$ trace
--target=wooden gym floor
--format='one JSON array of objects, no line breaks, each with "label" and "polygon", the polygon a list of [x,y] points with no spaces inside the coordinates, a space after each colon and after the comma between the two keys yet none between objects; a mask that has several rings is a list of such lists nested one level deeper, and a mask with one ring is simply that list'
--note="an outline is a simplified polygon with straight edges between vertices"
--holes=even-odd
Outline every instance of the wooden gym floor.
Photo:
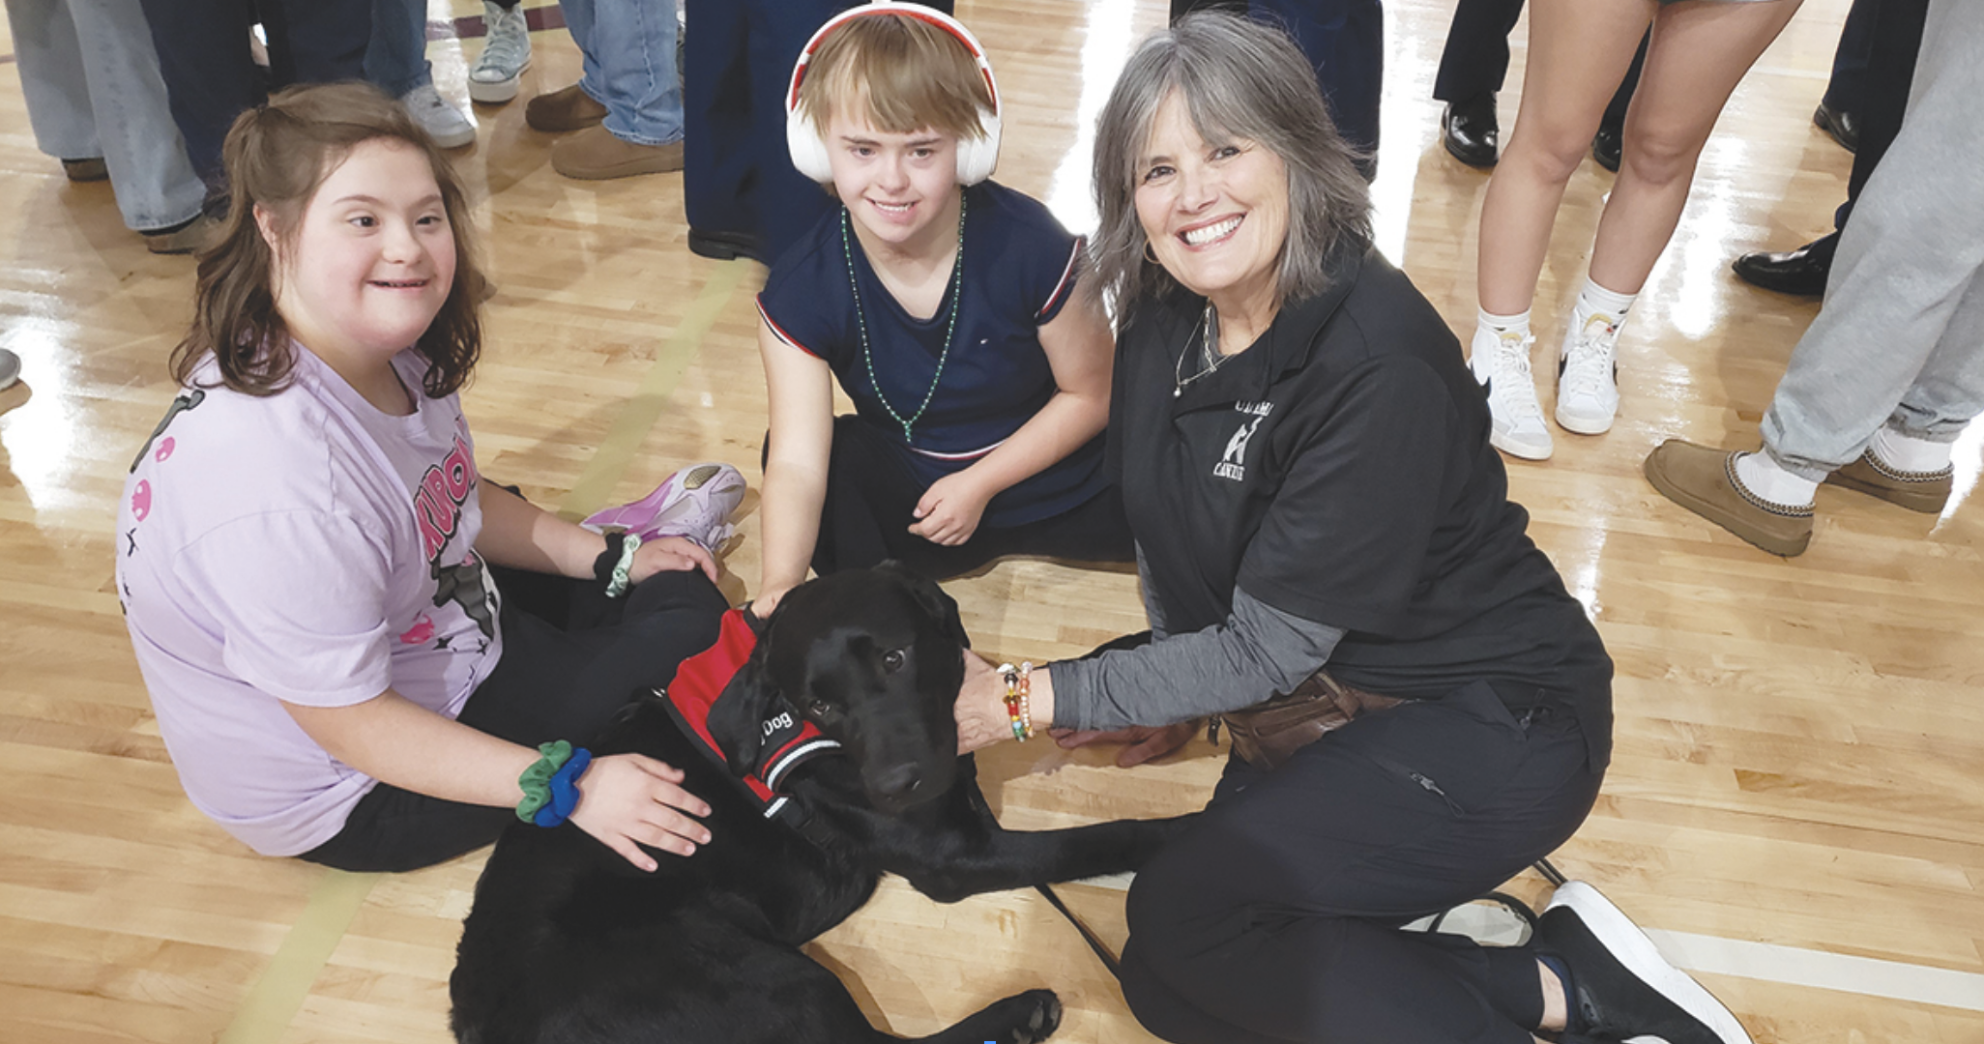
[{"label": "wooden gym floor", "polygon": [[[1770,1042],[1984,1042],[1984,641],[1979,641],[1984,521],[1967,501],[1981,467],[1978,439],[1960,444],[1956,498],[1936,520],[1828,487],[1811,551],[1789,562],[1764,555],[1663,500],[1639,476],[1640,460],[1663,437],[1746,443],[1815,304],[1746,288],[1726,268],[1740,251],[1789,248],[1828,229],[1850,158],[1811,124],[1847,0],[1811,0],[1739,89],[1703,158],[1692,202],[1623,339],[1621,422],[1600,439],[1559,434],[1555,460],[1510,465],[1513,493],[1618,660],[1618,754],[1595,814],[1555,861],[1604,888]],[[121,225],[107,184],[72,185],[33,145],[16,80],[0,74],[0,234],[14,255],[0,275],[0,341],[26,362],[0,423],[0,945],[0,1038],[13,1043],[445,1041],[446,976],[483,853],[420,873],[372,878],[255,856],[204,819],[183,798],[149,711],[111,588],[114,509],[128,461],[172,396],[163,361],[189,317],[192,262],[150,255]],[[524,127],[521,102],[475,109],[481,140],[460,154],[496,283],[481,374],[465,397],[488,473],[570,513],[637,496],[683,462],[726,459],[754,478],[765,413],[750,299],[763,269],[688,254],[679,175],[579,184],[549,170],[546,137]],[[899,1033],[924,1034],[1010,991],[1051,984],[1069,1006],[1060,1041],[1146,1041],[1098,964],[1040,900],[1009,893],[938,907],[891,881],[870,907],[817,944],[877,1021]],[[1047,199],[1073,228],[1086,228],[1088,126],[1130,45],[1164,17],[1160,0],[960,0],[959,13],[987,43],[1010,100],[1001,180]],[[1465,335],[1472,326],[1476,223],[1486,178],[1443,153],[1430,86],[1452,2],[1391,0],[1378,223],[1381,243]],[[1073,653],[1139,625],[1133,577],[1016,560],[952,585],[980,648],[1037,661]],[[1188,810],[1203,800],[1220,763],[1211,749],[1127,773],[1038,744],[997,749],[980,772],[1007,825],[1025,827]],[[1608,175],[1590,163],[1572,181],[1537,304],[1540,339],[1552,344],[1579,279]],[[541,31],[525,95],[570,84],[579,61],[568,36]],[[1114,944],[1122,940],[1120,886],[1077,885],[1068,894]],[[430,50],[445,94],[465,106],[464,61],[480,44],[441,38]],[[741,600],[759,567],[753,494],[727,589]],[[1523,56],[1521,28],[1503,117],[1513,121]],[[472,0],[434,0],[434,18],[480,13]]]}]

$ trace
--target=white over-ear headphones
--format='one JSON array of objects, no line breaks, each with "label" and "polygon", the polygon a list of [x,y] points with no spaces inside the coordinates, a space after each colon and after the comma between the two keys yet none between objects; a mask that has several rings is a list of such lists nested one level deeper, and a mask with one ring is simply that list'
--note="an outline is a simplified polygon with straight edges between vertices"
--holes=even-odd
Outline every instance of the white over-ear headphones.
[{"label": "white over-ear headphones", "polygon": [[979,113],[984,136],[959,140],[957,151],[959,183],[973,186],[989,177],[996,166],[1000,144],[1001,98],[990,64],[980,43],[961,23],[942,13],[919,4],[876,0],[837,14],[814,33],[801,52],[792,74],[786,102],[788,149],[797,171],[822,184],[833,181],[828,147],[811,120],[798,108],[800,85],[817,48],[832,31],[854,18],[887,14],[918,19],[948,31],[966,47],[985,80],[992,102],[992,111]]}]

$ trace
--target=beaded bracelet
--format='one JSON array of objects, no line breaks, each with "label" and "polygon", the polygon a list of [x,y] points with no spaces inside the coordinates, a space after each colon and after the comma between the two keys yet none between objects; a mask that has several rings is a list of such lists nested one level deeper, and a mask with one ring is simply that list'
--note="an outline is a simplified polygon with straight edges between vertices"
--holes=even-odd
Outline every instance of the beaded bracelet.
[{"label": "beaded bracelet", "polygon": [[541,826],[555,826],[567,819],[578,803],[577,781],[589,766],[592,756],[588,750],[573,747],[568,741],[560,740],[539,745],[540,758],[520,775],[518,782],[525,795],[515,809],[519,820]]},{"label": "beaded bracelet", "polygon": [[1035,733],[1031,724],[1030,705],[1030,675],[1033,665],[1029,662],[1023,662],[1018,668],[1009,663],[1002,663],[998,669],[1004,679],[1006,686],[1004,701],[1015,739],[1020,742],[1030,739]]}]

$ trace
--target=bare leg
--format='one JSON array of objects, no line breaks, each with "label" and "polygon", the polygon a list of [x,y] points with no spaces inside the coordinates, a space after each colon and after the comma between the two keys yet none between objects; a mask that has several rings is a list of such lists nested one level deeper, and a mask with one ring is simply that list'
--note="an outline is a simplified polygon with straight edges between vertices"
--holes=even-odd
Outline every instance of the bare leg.
[{"label": "bare leg", "polygon": [[1529,49],[1519,114],[1502,158],[1491,179],[1483,206],[1477,284],[1480,307],[1493,314],[1512,315],[1528,311],[1548,248],[1551,230],[1568,181],[1588,150],[1610,98],[1607,88],[1620,82],[1657,7],[1657,0],[1536,0],[1531,4]]},{"label": "bare leg", "polygon": [[1609,290],[1627,295],[1638,292],[1673,233],[1686,202],[1696,163],[1724,105],[1739,81],[1793,15],[1802,0],[1778,0],[1768,3],[1684,2],[1661,8],[1655,17],[1642,82],[1627,114],[1621,170],[1600,221],[1590,269],[1590,279]]}]

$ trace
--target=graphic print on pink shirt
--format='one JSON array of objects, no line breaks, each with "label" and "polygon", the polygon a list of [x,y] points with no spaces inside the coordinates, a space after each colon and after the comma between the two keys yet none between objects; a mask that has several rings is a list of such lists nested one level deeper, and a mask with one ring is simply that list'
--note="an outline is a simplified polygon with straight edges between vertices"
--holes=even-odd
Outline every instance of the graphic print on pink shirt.
[{"label": "graphic print on pink shirt", "polygon": [[462,520],[461,506],[473,494],[479,480],[472,454],[464,440],[457,435],[452,453],[438,465],[430,466],[423,475],[414,502],[414,513],[436,588],[432,603],[438,608],[453,600],[478,626],[486,640],[496,636],[496,602],[480,558],[470,550],[458,565],[442,566],[439,559]]},{"label": "graphic print on pink shirt", "polygon": [[432,639],[436,632],[431,618],[423,613],[417,619],[413,626],[403,633],[399,639],[401,643],[409,645],[420,645]]}]

